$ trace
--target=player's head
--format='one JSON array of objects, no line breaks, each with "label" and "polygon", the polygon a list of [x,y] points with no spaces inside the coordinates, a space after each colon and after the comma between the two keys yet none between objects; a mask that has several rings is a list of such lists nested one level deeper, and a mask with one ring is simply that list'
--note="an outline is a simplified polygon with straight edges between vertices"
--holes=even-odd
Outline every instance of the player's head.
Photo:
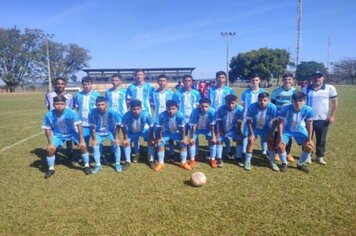
[{"label": "player's head", "polygon": [[287,72],[289,73],[284,74],[282,77],[283,88],[287,89],[291,88],[294,84],[294,82],[295,82],[293,73]]},{"label": "player's head", "polygon": [[100,113],[105,113],[107,109],[108,105],[106,98],[103,96],[98,96],[96,99],[96,106]]},{"label": "player's head", "polygon": [[57,112],[63,112],[63,111],[65,108],[66,104],[66,100],[65,96],[61,95],[59,95],[53,98],[53,103],[54,107]]},{"label": "player's head", "polygon": [[137,69],[135,72],[135,74],[136,82],[140,84],[144,82],[145,77],[145,73],[143,69]]},{"label": "player's head", "polygon": [[199,108],[202,113],[206,113],[209,109],[211,104],[211,100],[208,98],[204,97],[200,99],[199,102]]},{"label": "player's head", "polygon": [[188,90],[186,89],[190,90],[192,88],[193,82],[193,77],[190,75],[184,75],[183,80],[183,85],[185,90]]},{"label": "player's head", "polygon": [[122,81],[122,76],[120,74],[116,73],[112,75],[112,83],[113,87],[117,88],[117,87],[121,85]]},{"label": "player's head", "polygon": [[66,82],[65,78],[61,77],[57,77],[55,80],[54,88],[56,93],[59,94],[63,93],[65,89],[66,83]]},{"label": "player's head", "polygon": [[171,99],[172,100],[168,100],[166,103],[166,109],[169,115],[170,116],[174,116],[178,110],[178,105],[176,101]]},{"label": "player's head", "polygon": [[295,111],[299,111],[305,104],[306,96],[303,92],[297,91],[292,95],[292,100],[293,106]]},{"label": "player's head", "polygon": [[226,81],[227,76],[225,72],[223,71],[220,71],[216,72],[216,82],[218,86],[223,85],[227,82]]},{"label": "player's head", "polygon": [[314,72],[311,76],[311,85],[314,86],[319,86],[323,84],[324,80],[324,74],[322,72],[318,71]]},{"label": "player's head", "polygon": [[259,107],[263,109],[263,108],[267,107],[267,106],[270,101],[270,96],[268,92],[263,92],[259,94],[258,97],[258,103]]},{"label": "player's head", "polygon": [[134,117],[138,117],[142,110],[142,102],[139,100],[132,100],[130,104],[130,109]]},{"label": "player's head", "polygon": [[237,100],[237,96],[232,94],[228,94],[230,95],[225,96],[225,101],[226,105],[229,110],[234,110],[236,108]]},{"label": "player's head", "polygon": [[159,87],[159,89],[165,89],[167,85],[167,79],[168,79],[166,75],[164,74],[162,74],[158,76],[157,80]]},{"label": "player's head", "polygon": [[258,73],[253,73],[249,76],[250,86],[252,86],[254,88],[258,88],[261,81],[260,77]]},{"label": "player's head", "polygon": [[91,77],[87,76],[86,76],[82,78],[82,84],[83,92],[86,93],[90,92],[92,88],[92,85],[93,81]]}]

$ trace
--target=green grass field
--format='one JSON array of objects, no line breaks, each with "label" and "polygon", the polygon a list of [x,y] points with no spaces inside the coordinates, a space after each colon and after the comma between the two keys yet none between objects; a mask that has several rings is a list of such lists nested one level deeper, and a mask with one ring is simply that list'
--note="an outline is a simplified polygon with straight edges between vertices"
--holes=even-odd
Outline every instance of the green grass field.
[{"label": "green grass field", "polygon": [[[172,164],[167,164],[163,172],[155,173],[144,163],[135,164],[126,172],[117,174],[111,166],[104,166],[103,171],[96,175],[85,176],[81,167],[67,165],[65,159],[56,165],[56,174],[46,181],[43,177],[46,166],[44,161],[46,142],[44,133],[0,153],[0,235],[263,235],[356,235],[356,178],[355,143],[354,139],[356,123],[356,86],[348,87],[337,87],[339,95],[340,105],[336,122],[329,130],[326,161],[328,166],[320,166],[314,163],[310,165],[311,173],[307,174],[295,169],[295,163],[291,164],[287,173],[275,173],[268,167],[268,163],[257,155],[253,162],[253,171],[247,172],[233,163],[228,163],[221,169],[211,169],[207,163],[199,163],[197,169],[205,173],[209,182],[201,188],[194,188],[189,183],[191,172],[183,170]],[[43,94],[0,94],[0,150],[23,139],[40,132],[42,118],[45,112]],[[300,149],[293,144],[293,154],[298,156]]]}]

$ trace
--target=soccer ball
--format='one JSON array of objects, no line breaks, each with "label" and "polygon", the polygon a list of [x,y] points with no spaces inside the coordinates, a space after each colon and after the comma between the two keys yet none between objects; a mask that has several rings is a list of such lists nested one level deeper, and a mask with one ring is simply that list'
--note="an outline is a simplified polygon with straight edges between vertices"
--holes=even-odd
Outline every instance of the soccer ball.
[{"label": "soccer ball", "polygon": [[205,174],[201,172],[196,172],[191,175],[191,182],[193,186],[197,187],[204,186],[202,185],[206,184],[207,179],[206,178]]}]

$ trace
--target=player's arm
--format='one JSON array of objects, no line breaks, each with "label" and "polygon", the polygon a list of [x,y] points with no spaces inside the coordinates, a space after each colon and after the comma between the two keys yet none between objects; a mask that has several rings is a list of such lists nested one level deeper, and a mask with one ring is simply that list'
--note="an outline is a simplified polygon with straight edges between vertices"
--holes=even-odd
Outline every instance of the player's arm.
[{"label": "player's arm", "polygon": [[223,132],[224,134],[223,129],[223,123],[221,119],[218,119],[217,122],[217,132],[216,130],[217,137],[223,136]]},{"label": "player's arm", "polygon": [[163,132],[162,134],[163,130],[162,132],[162,128],[163,127],[159,126],[158,125],[157,130],[158,135],[156,139],[156,144],[160,144],[162,140]]},{"label": "player's arm", "polygon": [[338,98],[336,97],[332,99],[331,100],[331,109],[330,114],[327,120],[329,124],[333,124],[335,121],[336,116],[336,112],[338,108]]},{"label": "player's arm", "polygon": [[252,142],[253,142],[255,138],[252,127],[252,121],[251,119],[247,119],[248,136],[249,141]]},{"label": "player's arm", "polygon": [[127,147],[129,145],[128,138],[127,129],[126,125],[122,125],[121,128],[121,130],[123,135],[122,146]]},{"label": "player's arm", "polygon": [[187,144],[185,131],[185,127],[184,126],[180,126],[179,128],[179,132],[181,136],[181,143],[183,144]]},{"label": "player's arm", "polygon": [[79,142],[79,147],[86,147],[85,141],[83,136],[83,132],[82,125],[81,123],[77,123],[76,125],[78,132],[79,136],[79,140],[80,144]]},{"label": "player's arm", "polygon": [[189,143],[190,145],[194,145],[195,143],[194,136],[196,129],[196,124],[190,124],[190,128]]},{"label": "player's arm", "polygon": [[95,126],[90,126],[90,132],[92,139],[92,144],[93,146],[97,145],[97,141],[96,136]]},{"label": "player's arm", "polygon": [[215,125],[213,122],[212,125],[211,123],[209,127],[210,129],[211,134],[212,136],[211,141],[214,145],[215,143],[216,145],[217,139],[215,131]]},{"label": "player's arm", "polygon": [[117,146],[120,144],[119,136],[120,130],[120,125],[119,124],[115,124],[115,141],[114,141]]},{"label": "player's arm", "polygon": [[306,142],[311,142],[312,138],[313,130],[313,120],[309,119],[311,120],[307,120],[306,123],[308,135],[308,141]]},{"label": "player's arm", "polygon": [[283,118],[279,118],[277,122],[278,134],[278,142],[277,146],[279,146],[282,142],[283,126]]},{"label": "player's arm", "polygon": [[149,143],[150,145],[154,145],[155,144],[154,135],[154,128],[151,124],[149,127]]}]

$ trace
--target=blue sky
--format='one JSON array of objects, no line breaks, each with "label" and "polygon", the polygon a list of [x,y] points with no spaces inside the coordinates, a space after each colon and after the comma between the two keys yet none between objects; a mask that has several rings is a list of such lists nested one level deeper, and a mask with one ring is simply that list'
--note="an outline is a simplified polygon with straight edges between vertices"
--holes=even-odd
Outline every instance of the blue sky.
[{"label": "blue sky", "polygon": [[[54,40],[64,43],[75,43],[89,50],[92,59],[89,63],[91,68],[135,68],[158,67],[197,67],[193,75],[197,78],[205,78],[214,77],[215,71],[226,69],[226,58],[225,39],[219,34],[226,31],[236,32],[236,36],[230,39],[230,56],[256,49],[263,47],[287,49],[295,59],[297,12],[297,0],[221,0],[217,1],[187,0],[174,1],[170,0],[99,0],[85,1],[81,0],[43,1],[27,1],[14,0],[10,1],[0,0],[0,27],[7,28],[16,26],[21,29],[27,28],[40,29],[55,36]],[[302,37],[301,61],[313,60],[325,63],[327,59],[328,43],[328,37],[331,39],[330,61],[337,61],[346,57],[356,57],[356,0],[348,0],[328,1],[324,0],[303,0]]]}]

